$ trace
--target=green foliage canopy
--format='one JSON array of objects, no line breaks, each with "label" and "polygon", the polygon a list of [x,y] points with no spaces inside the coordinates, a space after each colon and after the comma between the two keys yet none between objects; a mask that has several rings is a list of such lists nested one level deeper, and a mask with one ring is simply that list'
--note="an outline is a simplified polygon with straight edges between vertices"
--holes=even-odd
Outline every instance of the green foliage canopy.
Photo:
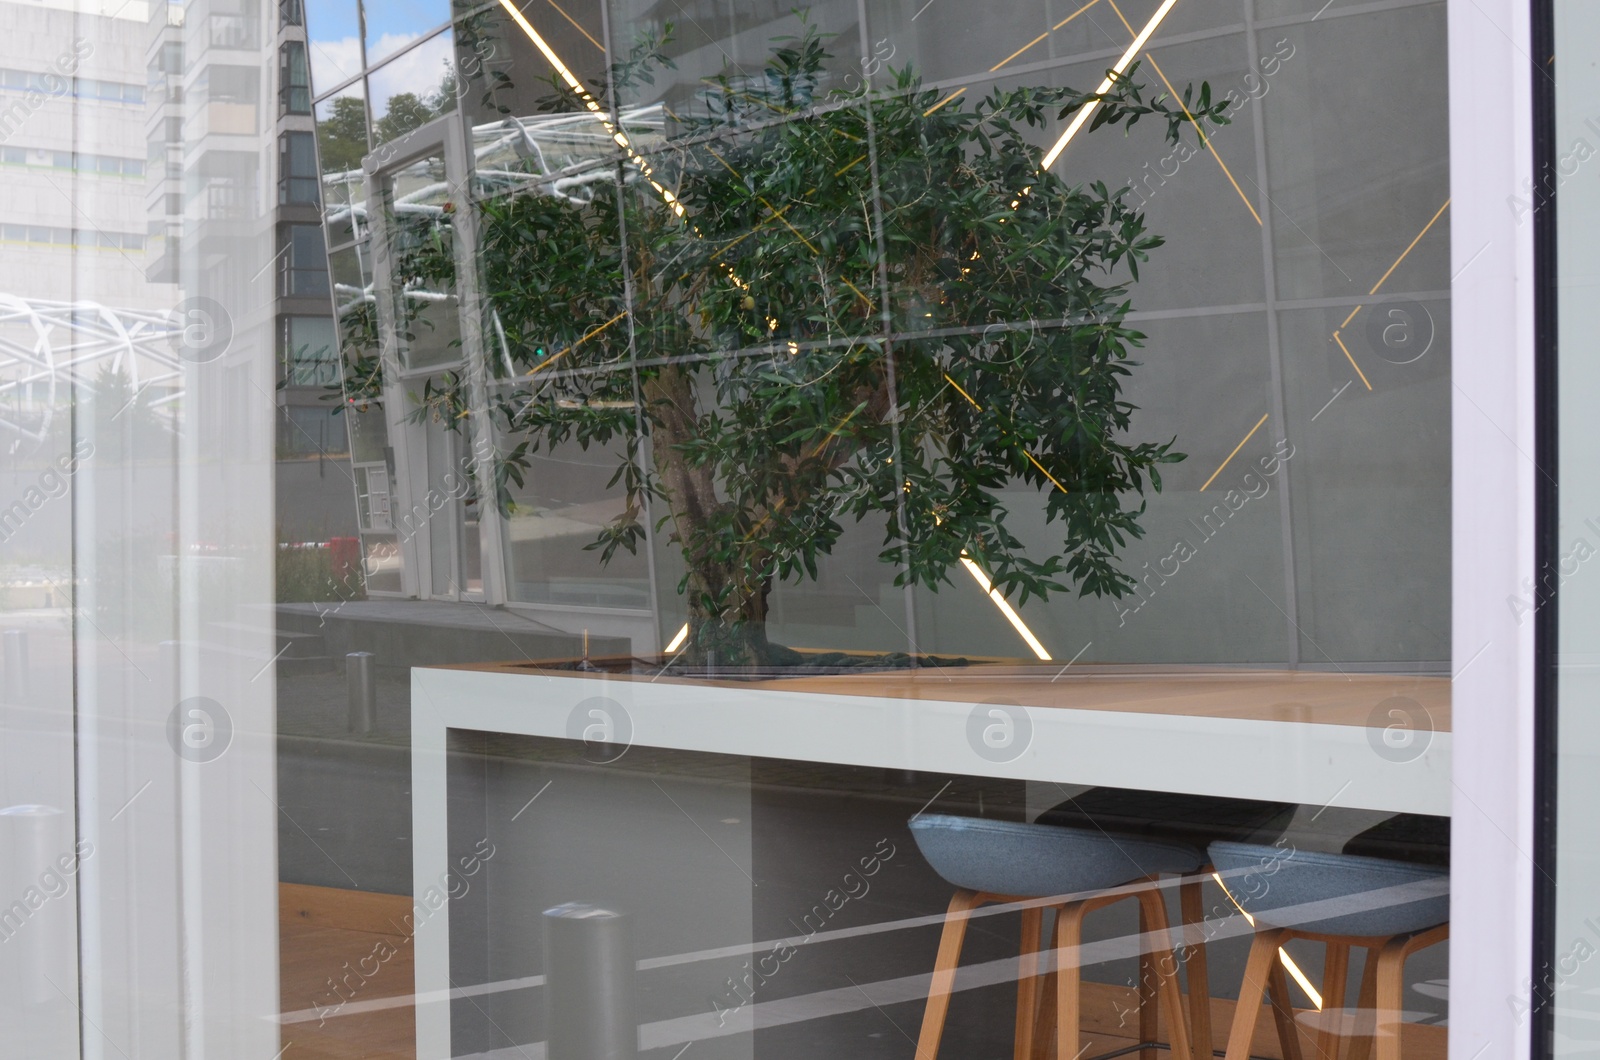
[{"label": "green foliage canopy", "polygon": [[[493,382],[495,421],[510,443],[496,458],[499,481],[521,483],[532,453],[565,444],[621,443],[625,509],[593,545],[603,558],[639,546],[650,499],[686,559],[691,656],[764,663],[785,654],[765,639],[767,600],[775,581],[813,577],[850,519],[883,521],[881,557],[914,581],[936,589],[964,554],[977,558],[1008,597],[1062,591],[1121,597],[1134,587],[1115,556],[1141,529],[1145,489],[1160,490],[1159,466],[1182,459],[1171,441],[1130,440],[1132,406],[1121,394],[1142,336],[1123,322],[1140,265],[1160,243],[1119,189],[1074,185],[1039,169],[1042,132],[1087,105],[1097,106],[1083,134],[1155,115],[1175,142],[1185,121],[1227,121],[1204,85],[1179,106],[1162,95],[1146,100],[1131,71],[1102,95],[1052,87],[998,89],[972,107],[923,88],[910,70],[895,72],[889,89],[826,90],[830,57],[821,36],[781,40],[757,76],[723,75],[658,138],[634,137],[597,181],[569,172],[482,199],[477,208],[483,289],[514,374]],[[1047,519],[1063,533],[1059,553],[1030,557],[1009,527],[1002,491],[1020,482],[1044,493]],[[618,94],[639,89],[667,60],[648,42],[611,72]],[[604,84],[581,95],[557,80],[548,110],[580,114],[591,98],[609,106]],[[453,378],[427,395],[429,404],[464,408],[463,381]]]}]

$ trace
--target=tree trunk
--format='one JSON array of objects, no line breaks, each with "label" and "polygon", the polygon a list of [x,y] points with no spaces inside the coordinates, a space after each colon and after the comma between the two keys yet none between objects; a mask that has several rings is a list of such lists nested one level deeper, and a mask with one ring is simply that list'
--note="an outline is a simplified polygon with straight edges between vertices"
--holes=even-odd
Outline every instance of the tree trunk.
[{"label": "tree trunk", "polygon": [[712,593],[696,593],[694,584],[699,576],[691,572],[689,603],[689,636],[683,648],[685,662],[693,666],[705,666],[713,670],[768,665],[773,662],[774,650],[767,638],[767,610],[771,584],[767,581],[748,591],[740,591],[720,609],[706,605],[716,598]]},{"label": "tree trunk", "polygon": [[725,543],[717,535],[731,533],[730,520],[716,517],[729,515],[728,505],[717,498],[712,465],[691,466],[681,447],[695,438],[697,416],[692,377],[681,368],[669,364],[644,382],[643,395],[651,426],[652,455],[660,489],[668,505],[677,542],[689,567],[685,590],[690,632],[682,650],[682,660],[692,666],[739,667],[769,664],[774,654],[765,634],[771,578],[754,573],[760,564],[759,545],[753,543],[727,558]]}]

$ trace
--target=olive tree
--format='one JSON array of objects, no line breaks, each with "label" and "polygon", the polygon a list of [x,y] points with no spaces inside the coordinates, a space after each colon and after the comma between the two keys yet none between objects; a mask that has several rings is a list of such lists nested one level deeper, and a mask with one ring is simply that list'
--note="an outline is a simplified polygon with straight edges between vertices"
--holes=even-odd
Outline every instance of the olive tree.
[{"label": "olive tree", "polygon": [[[911,70],[891,71],[888,87],[838,89],[823,37],[812,31],[777,43],[758,75],[724,74],[647,136],[617,117],[607,91],[638,96],[667,61],[654,43],[641,46],[603,82],[579,90],[555,79],[548,110],[593,115],[620,147],[610,159],[546,174],[478,202],[481,281],[503,367],[492,388],[499,482],[521,484],[532,454],[566,444],[616,444],[624,509],[591,546],[601,562],[640,545],[652,510],[686,561],[687,658],[740,664],[782,662],[793,654],[767,641],[766,622],[774,584],[813,577],[851,519],[882,523],[881,557],[905,578],[936,589],[965,555],[982,564],[999,590],[1020,600],[1063,590],[1116,598],[1133,590],[1116,554],[1140,529],[1146,490],[1161,489],[1160,466],[1183,459],[1171,440],[1134,440],[1123,387],[1142,336],[1124,323],[1141,264],[1161,242],[1122,190],[1041,171],[1041,145],[1060,121],[1093,106],[1085,136],[1154,116],[1176,142],[1185,123],[1226,121],[1205,84],[1182,101],[1144,95],[1132,69],[1100,93],[1053,87],[998,89],[974,103],[925,89]],[[1030,556],[1010,527],[1002,490],[1021,483],[1043,494],[1046,517],[1062,534],[1058,552]],[[462,382],[452,377],[424,397],[435,410],[463,405]]]}]

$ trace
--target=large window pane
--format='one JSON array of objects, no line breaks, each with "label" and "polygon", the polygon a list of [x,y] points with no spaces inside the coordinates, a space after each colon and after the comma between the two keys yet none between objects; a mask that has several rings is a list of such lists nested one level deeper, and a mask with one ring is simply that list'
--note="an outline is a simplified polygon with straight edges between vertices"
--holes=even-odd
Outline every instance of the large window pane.
[{"label": "large window pane", "polygon": [[1596,650],[1600,640],[1600,599],[1588,568],[1600,538],[1594,529],[1600,485],[1591,397],[1599,381],[1591,351],[1600,268],[1593,235],[1600,227],[1600,196],[1587,178],[1597,145],[1595,37],[1600,25],[1592,6],[1562,0],[1552,5],[1556,45],[1552,157],[1540,160],[1537,183],[1510,204],[1528,224],[1536,212],[1554,210],[1556,334],[1554,338],[1559,464],[1559,498],[1554,527],[1546,530],[1556,548],[1521,594],[1505,602],[1520,626],[1555,616],[1555,700],[1559,718],[1552,734],[1554,761],[1553,851],[1554,877],[1540,883],[1554,893],[1551,920],[1529,983],[1512,1003],[1520,1018],[1545,1022],[1553,1032],[1549,1056],[1578,1058],[1594,1050],[1600,1024],[1599,975],[1589,958],[1596,949],[1592,896],[1600,882],[1600,848],[1588,823],[1600,798],[1596,766],[1600,743],[1593,706],[1597,690]]},{"label": "large window pane", "polygon": [[[473,989],[474,1004],[418,1010],[418,1049],[471,1055],[560,1039],[564,960],[543,912],[574,897],[632,919],[645,1049],[735,1056],[868,1055],[923,1026],[939,925],[953,901],[981,903],[942,1033],[945,1054],[1002,1055],[1033,1026],[1018,950],[1080,947],[1082,1013],[1126,1012],[1162,978],[1132,906],[1072,922],[984,904],[972,891],[1052,903],[1100,888],[1071,857],[1050,884],[1006,874],[1006,855],[968,835],[1013,827],[1029,864],[1065,835],[1125,859],[1137,835],[1190,844],[1142,906],[1143,927],[1183,919],[1207,948],[1180,952],[1164,1022],[1226,1045],[1228,1015],[1255,1020],[1248,952],[1305,1034],[1371,1026],[1443,1055],[1449,843],[1451,401],[1445,6],[1430,2],[1380,8],[1082,0],[974,12],[916,0],[691,8],[618,2],[459,8],[448,31],[365,11],[370,133],[356,100],[318,110],[333,261],[369,610],[412,674],[413,862],[480,865],[448,923],[419,924],[416,990]],[[1272,937],[1290,879],[1342,880],[1375,857],[1427,894],[1415,903],[1355,886],[1357,919]],[[1361,985],[1377,973],[1372,936],[1407,934],[1403,1011],[1374,1017]],[[1054,1047],[1063,1057],[1135,1048],[1146,1018],[1086,1019]],[[359,141],[384,206],[370,254]],[[1247,866],[1213,839],[1256,843]],[[967,853],[947,861],[931,828]]]}]

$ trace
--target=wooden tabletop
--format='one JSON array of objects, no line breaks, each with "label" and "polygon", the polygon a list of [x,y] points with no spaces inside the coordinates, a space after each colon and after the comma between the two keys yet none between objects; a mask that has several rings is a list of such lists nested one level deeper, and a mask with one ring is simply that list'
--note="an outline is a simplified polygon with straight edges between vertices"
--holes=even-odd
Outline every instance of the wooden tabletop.
[{"label": "wooden tabletop", "polygon": [[569,670],[552,671],[540,663],[512,662],[489,664],[466,664],[450,668],[513,673],[558,672],[563,676],[735,687],[741,684],[766,690],[968,703],[992,701],[1039,708],[1061,708],[1233,719],[1385,727],[1396,723],[1418,728],[1417,709],[1424,711],[1427,729],[1438,732],[1451,731],[1451,687],[1449,677],[1435,675],[1351,673],[1163,665],[1139,666],[1082,665],[1069,667],[992,664],[733,681],[627,674],[590,674]]}]

